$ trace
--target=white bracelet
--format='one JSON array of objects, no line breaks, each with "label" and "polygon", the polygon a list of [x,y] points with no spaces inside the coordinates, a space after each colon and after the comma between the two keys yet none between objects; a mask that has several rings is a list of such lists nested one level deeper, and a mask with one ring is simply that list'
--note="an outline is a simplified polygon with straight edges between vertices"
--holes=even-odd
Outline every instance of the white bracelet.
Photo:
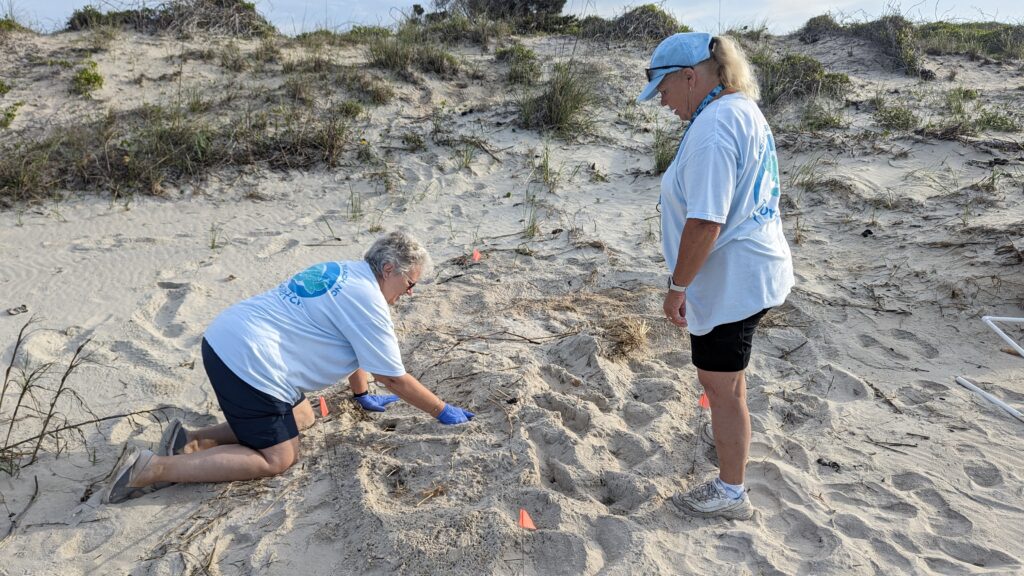
[{"label": "white bracelet", "polygon": [[684,286],[676,285],[671,275],[668,280],[668,289],[672,291],[681,293],[685,293],[688,287]]}]

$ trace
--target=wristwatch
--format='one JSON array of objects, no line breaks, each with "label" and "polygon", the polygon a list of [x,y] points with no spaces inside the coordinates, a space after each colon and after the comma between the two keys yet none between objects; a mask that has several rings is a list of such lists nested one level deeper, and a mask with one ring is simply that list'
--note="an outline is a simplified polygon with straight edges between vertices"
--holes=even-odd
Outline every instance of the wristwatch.
[{"label": "wristwatch", "polygon": [[672,276],[670,276],[668,280],[668,289],[675,292],[684,293],[686,292],[687,288],[686,286],[681,286],[674,283]]}]

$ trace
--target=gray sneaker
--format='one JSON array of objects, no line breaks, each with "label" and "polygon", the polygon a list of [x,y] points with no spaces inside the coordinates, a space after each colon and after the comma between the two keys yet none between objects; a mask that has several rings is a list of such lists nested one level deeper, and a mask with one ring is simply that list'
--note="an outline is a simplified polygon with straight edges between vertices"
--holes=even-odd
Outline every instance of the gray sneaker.
[{"label": "gray sneaker", "polygon": [[730,519],[745,520],[750,518],[754,512],[746,491],[738,498],[731,498],[717,484],[713,479],[701,484],[684,494],[678,493],[670,498],[671,502],[681,513],[704,518],[719,517]]}]

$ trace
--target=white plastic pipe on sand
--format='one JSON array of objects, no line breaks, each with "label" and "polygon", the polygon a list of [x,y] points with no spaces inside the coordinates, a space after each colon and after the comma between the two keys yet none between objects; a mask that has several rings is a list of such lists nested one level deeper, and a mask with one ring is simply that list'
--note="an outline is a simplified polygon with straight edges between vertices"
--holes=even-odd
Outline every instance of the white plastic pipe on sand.
[{"label": "white plastic pipe on sand", "polygon": [[955,379],[957,383],[977,394],[994,404],[1009,414],[1024,423],[1024,415],[998,398],[980,388],[965,378],[958,376]]},{"label": "white plastic pipe on sand", "polygon": [[1024,348],[1002,330],[1002,329],[995,325],[995,322],[1014,323],[1020,323],[1024,324],[1024,318],[1002,317],[983,316],[982,321],[987,325],[1015,350],[1022,357],[1024,357]]}]

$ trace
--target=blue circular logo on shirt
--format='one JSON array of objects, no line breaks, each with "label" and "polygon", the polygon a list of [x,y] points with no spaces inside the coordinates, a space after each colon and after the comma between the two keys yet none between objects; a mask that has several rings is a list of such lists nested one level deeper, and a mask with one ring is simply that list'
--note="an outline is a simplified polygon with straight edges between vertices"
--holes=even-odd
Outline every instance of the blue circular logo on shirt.
[{"label": "blue circular logo on shirt", "polygon": [[289,282],[289,289],[301,298],[314,298],[325,294],[336,282],[340,274],[340,266],[335,262],[328,262],[315,265],[294,276]]}]

